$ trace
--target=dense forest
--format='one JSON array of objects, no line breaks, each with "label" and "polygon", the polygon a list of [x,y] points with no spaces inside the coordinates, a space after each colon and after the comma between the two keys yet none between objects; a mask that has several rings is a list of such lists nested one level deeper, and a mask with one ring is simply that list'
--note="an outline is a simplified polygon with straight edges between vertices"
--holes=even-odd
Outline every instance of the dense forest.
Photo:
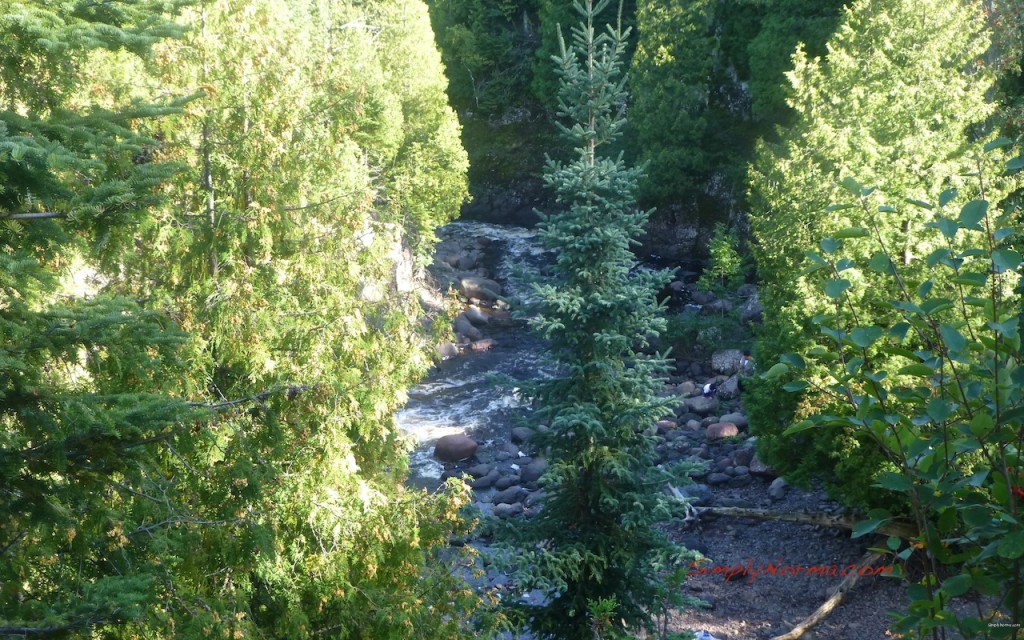
[{"label": "dense forest", "polygon": [[[742,399],[761,457],[794,484],[819,481],[857,517],[854,536],[878,536],[878,550],[905,567],[910,606],[891,618],[898,637],[1024,638],[1024,401],[1021,171],[1024,167],[1024,5],[1017,0],[586,0],[69,0],[0,1],[0,638],[467,638],[471,637],[686,638],[653,622],[687,603],[680,586],[692,555],[663,534],[684,509],[665,489],[686,482],[693,465],[656,465],[649,428],[674,409],[662,391],[674,368],[662,345],[697,351],[735,330],[747,333],[759,369],[743,379]],[[524,390],[549,464],[540,514],[502,537],[493,561],[546,599],[532,608],[474,586],[464,567],[477,551],[460,543],[477,525],[466,484],[455,477],[432,492],[407,483],[410,442],[395,420],[412,386],[431,368],[452,318],[430,273],[437,229],[462,216],[532,226],[556,258],[517,313],[546,344],[559,373]],[[722,295],[754,287],[764,320],[753,325],[727,309],[696,328],[666,319],[659,301],[675,285]],[[645,259],[681,270],[641,269]]]}]

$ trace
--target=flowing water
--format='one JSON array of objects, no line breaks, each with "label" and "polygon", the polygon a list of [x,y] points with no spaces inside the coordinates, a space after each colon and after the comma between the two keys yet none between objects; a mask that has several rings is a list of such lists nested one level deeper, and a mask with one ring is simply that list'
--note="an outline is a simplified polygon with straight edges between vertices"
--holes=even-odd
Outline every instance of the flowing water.
[{"label": "flowing water", "polygon": [[[470,353],[442,361],[430,372],[424,381],[409,390],[409,402],[397,415],[399,426],[418,443],[410,458],[410,483],[432,489],[439,483],[443,467],[432,455],[434,443],[444,435],[464,432],[483,444],[498,438],[507,438],[524,403],[515,382],[537,378],[542,375],[541,354],[543,347],[541,341],[533,336],[521,320],[502,326],[492,322],[483,328],[484,335],[495,340],[496,345],[484,353]],[[441,229],[438,234],[442,238],[464,238],[468,242],[481,236],[490,239],[488,268],[493,278],[503,285],[506,297],[525,298],[530,293],[519,272],[536,267],[544,261],[544,253],[532,230],[475,222],[455,222]],[[505,383],[497,384],[496,377],[504,377]]]}]

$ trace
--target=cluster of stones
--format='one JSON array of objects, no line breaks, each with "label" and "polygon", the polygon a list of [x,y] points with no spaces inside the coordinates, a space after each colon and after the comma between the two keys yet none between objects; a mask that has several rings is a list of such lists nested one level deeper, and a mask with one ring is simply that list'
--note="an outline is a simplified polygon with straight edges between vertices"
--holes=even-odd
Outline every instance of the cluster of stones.
[{"label": "cluster of stones", "polygon": [[[442,343],[437,346],[438,355],[442,358],[450,358],[466,353],[487,351],[497,344],[495,340],[484,335],[485,328],[492,323],[506,325],[511,321],[511,315],[507,304],[501,298],[503,291],[502,286],[491,278],[488,269],[483,265],[493,241],[483,235],[468,241],[453,239],[443,240],[439,245],[431,271],[437,281],[439,291],[455,291],[463,310],[455,317],[452,326],[455,341]],[[421,295],[421,302],[430,309],[441,311],[444,302],[438,298],[423,300]]]},{"label": "cluster of stones", "polygon": [[546,458],[533,454],[529,441],[534,431],[527,427],[516,427],[512,431],[509,438],[486,442],[481,445],[468,436],[460,434],[444,436],[435,444],[434,457],[447,464],[441,478],[460,477],[474,490],[475,502],[482,514],[505,518],[523,515],[529,517],[535,514],[544,494],[538,482],[547,468]]}]

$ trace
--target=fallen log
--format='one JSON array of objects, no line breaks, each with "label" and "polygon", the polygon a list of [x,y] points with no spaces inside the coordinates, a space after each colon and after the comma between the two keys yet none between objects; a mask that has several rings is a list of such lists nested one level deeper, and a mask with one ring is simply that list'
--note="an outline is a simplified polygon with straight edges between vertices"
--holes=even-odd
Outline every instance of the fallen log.
[{"label": "fallen log", "polygon": [[[804,523],[851,530],[861,521],[851,518],[821,513],[786,511],[733,507],[688,507],[688,520],[694,516],[698,518],[706,515]],[[897,520],[880,524],[873,533],[898,537],[902,539],[912,539],[920,534],[916,526],[909,522]],[[669,489],[673,496],[681,500],[687,499],[676,487],[670,485]]]},{"label": "fallen log", "polygon": [[[819,623],[831,613],[843,600],[848,592],[854,587],[859,576],[854,572],[847,576],[836,589],[830,598],[823,603],[818,609],[788,632],[774,637],[769,640],[797,640],[808,630]],[[860,566],[871,566],[882,558],[882,554],[878,552],[869,552],[860,560]]]}]

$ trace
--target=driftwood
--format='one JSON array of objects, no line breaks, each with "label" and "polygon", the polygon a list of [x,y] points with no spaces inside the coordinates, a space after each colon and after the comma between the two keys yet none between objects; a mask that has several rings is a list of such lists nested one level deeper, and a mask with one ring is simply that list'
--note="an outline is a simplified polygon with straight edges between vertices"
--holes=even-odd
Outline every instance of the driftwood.
[{"label": "driftwood", "polygon": [[[695,507],[694,511],[698,516],[710,515],[769,520],[787,521],[818,525],[836,528],[852,529],[860,522],[853,519],[821,513],[789,512],[781,512],[763,509],[754,509],[730,507]],[[918,529],[909,522],[901,521],[894,521],[881,524],[873,533],[909,539],[919,535]]]},{"label": "driftwood", "polygon": [[[851,572],[840,584],[829,599],[808,617],[799,623],[787,633],[771,638],[771,640],[797,640],[808,630],[820,622],[826,617],[842,602],[846,595],[854,586],[859,576],[855,572]],[[860,566],[871,566],[882,558],[882,554],[878,552],[870,552],[861,559]]]},{"label": "driftwood", "polygon": [[[685,521],[690,522],[706,515],[794,522],[824,526],[835,528],[853,529],[859,522],[858,520],[821,513],[730,507],[693,507],[687,503]],[[909,539],[919,535],[919,530],[911,523],[904,521],[894,521],[881,524],[874,531],[875,533]],[[674,486],[668,485],[669,492],[678,500],[686,502],[687,498]]]}]

